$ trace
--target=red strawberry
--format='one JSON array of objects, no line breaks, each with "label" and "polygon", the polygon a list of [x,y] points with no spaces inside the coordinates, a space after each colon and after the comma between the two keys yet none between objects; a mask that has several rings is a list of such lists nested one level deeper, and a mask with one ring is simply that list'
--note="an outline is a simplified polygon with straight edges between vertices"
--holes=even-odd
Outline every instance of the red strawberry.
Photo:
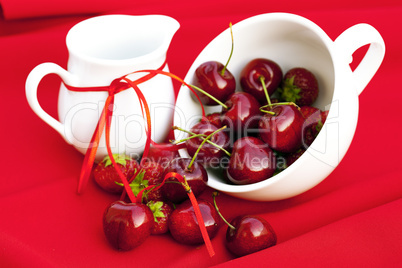
[{"label": "red strawberry", "polygon": [[[143,164],[141,169],[133,180],[129,184],[134,195],[137,196],[141,191],[149,186],[157,186],[162,183],[163,179],[163,175],[164,169],[160,163],[150,160],[146,160]],[[162,192],[161,189],[152,188],[143,191],[142,197],[142,201],[145,203],[152,200],[155,201],[163,200]],[[118,184],[122,186],[122,184]]]},{"label": "red strawberry", "polygon": [[303,106],[312,105],[317,98],[318,97],[319,89],[317,80],[314,74],[308,70],[304,68],[293,68],[286,73],[282,82],[282,86],[279,90],[280,96],[284,101],[293,102],[299,106]]},{"label": "red strawberry", "polygon": [[146,204],[151,210],[153,212],[154,218],[154,222],[153,226],[151,230],[151,234],[155,235],[167,233],[169,230],[168,224],[168,220],[170,216],[173,211],[173,207],[168,203],[161,201],[150,201]]},{"label": "red strawberry", "polygon": [[303,106],[299,109],[303,115],[305,119],[303,135],[303,138],[305,146],[310,146],[320,131],[327,117],[328,111],[321,111],[320,109],[310,106]]},{"label": "red strawberry", "polygon": [[[143,176],[143,182],[146,181],[148,186],[152,185],[157,186],[163,182],[163,177],[164,169],[161,163],[153,161],[145,161],[143,165],[143,171],[145,172]],[[163,196],[161,188],[157,189],[151,189],[146,191],[143,196],[145,201],[147,202],[152,200],[155,201],[163,200]]]},{"label": "red strawberry", "polygon": [[292,154],[287,155],[286,159],[286,163],[287,167],[288,167],[296,161],[306,150],[302,148],[301,148],[295,152],[291,153]]},{"label": "red strawberry", "polygon": [[[123,186],[120,178],[108,155],[96,166],[93,172],[94,178],[97,184],[103,189],[111,193],[121,193],[123,190]],[[114,154],[113,156],[116,162],[124,175],[129,179],[135,174],[140,167],[137,161],[133,159],[126,155],[118,154]]]}]

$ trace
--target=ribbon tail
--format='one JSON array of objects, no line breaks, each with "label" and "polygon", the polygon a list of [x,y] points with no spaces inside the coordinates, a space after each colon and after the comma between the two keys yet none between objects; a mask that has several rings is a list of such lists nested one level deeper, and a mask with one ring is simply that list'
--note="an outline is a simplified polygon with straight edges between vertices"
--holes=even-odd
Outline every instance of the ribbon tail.
[{"label": "ribbon tail", "polygon": [[[115,160],[112,153],[110,145],[110,130],[112,115],[112,110],[108,110],[108,112],[106,116],[106,123],[105,134],[106,144],[108,155],[115,169],[118,174],[131,201],[131,202],[136,203],[137,199],[132,191],[128,181],[126,177],[123,173],[118,165]],[[110,103],[106,106],[105,104],[105,107],[109,107],[109,104],[113,106],[114,100],[114,96],[110,96]]]},{"label": "ribbon tail", "polygon": [[108,104],[110,103],[110,98],[108,97],[105,103],[105,106],[102,111],[101,116],[96,127],[93,135],[91,139],[90,144],[86,152],[81,170],[78,184],[78,188],[77,192],[80,194],[83,192],[88,182],[92,169],[94,163],[97,150],[102,133],[105,126],[105,119],[106,117]]}]

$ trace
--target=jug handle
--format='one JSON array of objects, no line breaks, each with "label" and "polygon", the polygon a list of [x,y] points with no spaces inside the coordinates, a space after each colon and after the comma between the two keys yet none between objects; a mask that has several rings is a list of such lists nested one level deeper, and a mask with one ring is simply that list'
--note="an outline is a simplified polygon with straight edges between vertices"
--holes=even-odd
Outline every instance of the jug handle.
[{"label": "jug handle", "polygon": [[334,42],[339,55],[347,57],[345,60],[349,63],[351,63],[353,53],[358,49],[366,45],[370,45],[362,60],[352,73],[352,80],[358,95],[362,92],[375,74],[382,63],[385,53],[385,44],[383,39],[377,30],[371,25],[364,23],[359,23],[347,29],[336,38]]},{"label": "jug handle", "polygon": [[45,122],[54,129],[62,136],[65,138],[65,126],[60,122],[51,116],[46,112],[42,108],[39,103],[37,95],[38,86],[40,82],[46,75],[51,74],[55,74],[59,76],[66,83],[72,85],[76,84],[76,77],[58,65],[54,63],[47,62],[38,65],[30,72],[27,78],[25,86],[25,91],[27,100],[29,105],[34,112]]}]

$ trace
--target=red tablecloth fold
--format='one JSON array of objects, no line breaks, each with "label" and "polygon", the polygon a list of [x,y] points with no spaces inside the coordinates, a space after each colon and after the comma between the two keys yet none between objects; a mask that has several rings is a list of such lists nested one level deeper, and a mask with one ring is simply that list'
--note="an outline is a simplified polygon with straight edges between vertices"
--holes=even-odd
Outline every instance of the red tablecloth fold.
[{"label": "red tablecloth fold", "polygon": [[[399,253],[402,239],[402,170],[400,164],[400,154],[402,150],[399,100],[402,100],[402,91],[397,87],[400,74],[402,38],[397,32],[402,5],[399,1],[339,1],[335,3],[323,3],[313,0],[269,3],[257,0],[246,4],[226,0],[197,2],[179,1],[172,3],[157,0],[138,3],[131,1],[87,1],[68,1],[63,5],[53,1],[0,0],[5,17],[0,22],[0,111],[1,115],[0,230],[0,267],[126,267],[131,266],[161,267],[204,267],[216,265],[220,267],[252,266],[341,266],[402,267],[402,257]],[[178,244],[168,235],[150,237],[141,247],[129,252],[117,252],[108,245],[102,232],[101,218],[106,205],[118,197],[103,193],[92,181],[83,195],[76,195],[77,180],[83,157],[71,147],[53,130],[33,114],[25,99],[24,84],[29,71],[38,64],[47,61],[66,66],[68,56],[65,45],[65,35],[75,23],[100,12],[132,14],[160,13],[172,16],[180,22],[181,27],[175,36],[168,54],[168,61],[171,72],[183,77],[197,55],[208,42],[227,27],[230,21],[235,23],[250,16],[273,11],[292,12],[309,18],[322,27],[333,40],[343,31],[354,24],[365,22],[377,28],[384,38],[387,49],[383,65],[361,95],[359,121],[355,137],[347,154],[335,171],[319,185],[304,194],[287,200],[261,203],[241,200],[223,194],[218,197],[220,209],[229,219],[239,214],[258,214],[270,222],[278,234],[278,245],[257,253],[236,259],[224,247],[225,228],[221,228],[213,243],[217,255],[209,259],[205,246],[193,247]],[[50,75],[42,82],[38,93],[41,105],[52,115],[56,116],[56,103],[60,79]],[[211,189],[202,196],[211,200]]]}]

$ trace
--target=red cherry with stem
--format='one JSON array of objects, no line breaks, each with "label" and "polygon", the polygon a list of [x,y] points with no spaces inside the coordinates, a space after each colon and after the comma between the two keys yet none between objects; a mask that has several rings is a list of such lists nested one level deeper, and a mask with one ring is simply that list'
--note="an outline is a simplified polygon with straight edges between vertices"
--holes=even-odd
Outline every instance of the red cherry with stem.
[{"label": "red cherry with stem", "polygon": [[275,62],[271,60],[263,58],[257,58],[249,62],[242,70],[240,74],[240,83],[244,91],[251,94],[258,100],[263,104],[266,104],[266,101],[264,89],[261,83],[261,77],[264,77],[265,86],[270,96],[274,93],[280,84],[282,80],[283,73],[279,65]]},{"label": "red cherry with stem", "polygon": [[274,150],[285,153],[290,153],[295,151],[301,147],[302,143],[302,135],[304,120],[304,118],[300,111],[300,108],[295,104],[293,102],[279,103],[272,104],[268,93],[265,87],[264,78],[260,77],[262,85],[266,94],[268,105],[261,107],[261,111],[265,113],[261,118],[258,124],[260,138]]},{"label": "red cherry with stem", "polygon": [[[235,92],[236,87],[236,83],[235,78],[231,72],[226,68],[229,62],[233,53],[233,36],[231,24],[230,25],[230,29],[232,41],[232,46],[229,58],[226,65],[216,61],[210,61],[203,63],[197,68],[195,72],[193,84],[197,90],[197,94],[204,105],[215,105],[217,104],[216,100],[221,102],[225,102],[229,97],[229,96]],[[210,97],[212,95],[216,99],[215,100]]]},{"label": "red cherry with stem", "polygon": [[243,215],[235,217],[230,223],[226,220],[220,212],[216,202],[216,197],[219,193],[214,191],[213,196],[214,205],[218,214],[228,226],[226,236],[225,244],[227,249],[236,256],[243,256],[254,253],[272,246],[276,245],[277,241],[277,237],[275,232],[271,225],[263,218],[255,215]]},{"label": "red cherry with stem", "polygon": [[[203,238],[200,230],[199,223],[196,217],[195,212],[190,200],[186,200],[186,201],[176,207],[176,208],[169,217],[168,222],[169,230],[173,238],[178,242],[184,244],[199,244],[203,242]],[[198,203],[205,226],[207,230],[208,234],[211,239],[216,236],[220,226],[220,218],[214,207],[211,203],[206,200],[202,199],[198,199]]]},{"label": "red cherry with stem", "polygon": [[275,114],[267,113],[259,120],[259,130],[261,139],[269,145],[273,149],[280,152],[289,153],[293,152],[300,148],[302,144],[302,134],[304,119],[298,107],[294,105],[275,105],[269,110]]},{"label": "red cherry with stem", "polygon": [[[194,161],[190,158],[180,158],[180,157],[172,160],[165,169],[163,177],[172,172],[177,173],[186,179],[194,195],[194,196],[198,196],[205,190],[207,186],[208,176],[206,171],[204,167],[200,164]],[[166,199],[171,201],[174,203],[180,203],[187,199],[187,193],[181,184],[178,183],[176,177],[167,177],[165,183],[162,188],[163,195]]]},{"label": "red cherry with stem", "polygon": [[[185,142],[188,153],[193,157],[197,152],[197,161],[204,165],[208,167],[213,167],[218,164],[219,166],[220,158],[224,156],[227,148],[229,147],[229,138],[227,134],[223,131],[219,131],[218,127],[208,122],[199,122],[190,129],[191,134],[192,136],[202,134],[204,138],[200,137],[196,137],[189,139]],[[207,140],[211,142],[204,142],[205,138],[206,137],[212,134],[215,133]]]},{"label": "red cherry with stem", "polygon": [[212,124],[213,124],[219,128],[221,128],[223,126],[222,123],[222,116],[220,112],[213,112],[215,113],[208,114],[199,121],[202,122],[208,122]]},{"label": "red cherry with stem", "polygon": [[234,92],[231,96],[225,103],[228,108],[223,108],[222,113],[222,125],[225,125],[237,135],[241,136],[246,134],[250,130],[257,128],[259,120],[261,116],[260,107],[260,103],[251,94],[244,92]]},{"label": "red cherry with stem", "polygon": [[162,165],[164,169],[170,161],[175,158],[180,156],[178,152],[180,148],[180,146],[169,143],[157,143],[159,144],[155,144],[151,145],[149,149],[147,158],[152,161],[156,162]]},{"label": "red cherry with stem", "polygon": [[142,244],[150,234],[154,219],[153,215],[149,207],[141,203],[127,203],[123,201],[115,201],[108,206],[103,215],[103,230],[106,237],[110,244],[116,249],[125,251],[130,250]]},{"label": "red cherry with stem", "polygon": [[234,228],[228,228],[226,235],[226,246],[228,250],[237,256],[242,256],[250,254],[267,248],[276,245],[277,241],[276,233],[268,222],[264,219],[258,216],[254,215],[246,215],[242,216],[239,216],[233,219],[230,223]]},{"label": "red cherry with stem", "polygon": [[240,185],[255,183],[270,178],[274,173],[276,169],[276,164],[274,152],[260,139],[253,137],[244,137],[237,140],[234,144],[228,167],[226,171],[228,180],[235,184],[242,184]]}]

